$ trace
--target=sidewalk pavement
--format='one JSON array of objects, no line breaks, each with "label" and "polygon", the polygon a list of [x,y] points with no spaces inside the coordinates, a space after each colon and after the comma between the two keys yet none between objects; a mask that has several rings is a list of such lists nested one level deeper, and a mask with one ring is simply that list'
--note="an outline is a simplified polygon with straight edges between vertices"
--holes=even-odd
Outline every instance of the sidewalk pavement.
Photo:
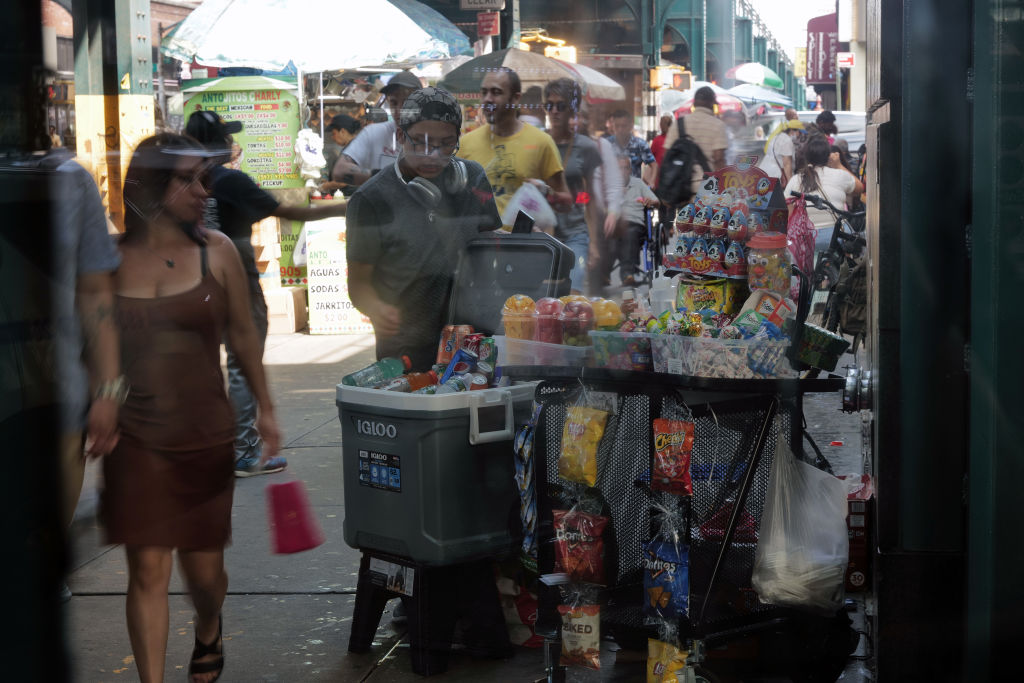
[{"label": "sidewalk pavement", "polygon": [[[369,655],[352,655],[347,652],[360,554],[342,541],[343,501],[340,428],[335,401],[335,387],[342,376],[374,361],[373,336],[312,336],[300,333],[268,337],[265,363],[282,430],[289,467],[282,473],[236,480],[233,516],[233,544],[225,551],[229,585],[224,611],[225,683],[244,682],[368,681],[375,683],[423,680],[411,672],[406,634],[394,630],[386,612]],[[67,607],[68,648],[73,660],[74,680],[79,683],[105,683],[138,680],[124,618],[127,571],[123,549],[105,545],[95,516],[98,466],[90,464],[72,535],[75,562],[68,583],[74,594]],[[327,540],[320,548],[293,555],[271,554],[264,487],[293,479],[303,481]],[[808,427],[838,473],[860,470],[860,417],[838,413],[839,396],[807,397]],[[502,661],[475,660],[456,651],[448,673],[431,678],[440,681],[533,681],[544,676],[542,652],[517,648],[514,658]],[[184,680],[193,641],[192,609],[176,569],[171,585],[169,637],[165,670],[166,680]],[[599,680],[644,680],[638,664],[612,666],[616,656],[610,650],[602,655],[606,667]],[[596,680],[592,672],[570,670],[569,680]],[[827,447],[831,441],[843,441],[843,447]]]}]

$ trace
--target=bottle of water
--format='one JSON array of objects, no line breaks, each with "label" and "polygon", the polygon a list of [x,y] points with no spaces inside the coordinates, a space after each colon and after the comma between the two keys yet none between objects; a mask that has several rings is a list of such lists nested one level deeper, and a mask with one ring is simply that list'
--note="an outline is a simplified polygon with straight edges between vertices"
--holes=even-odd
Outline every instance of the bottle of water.
[{"label": "bottle of water", "polygon": [[411,367],[411,361],[407,355],[400,358],[384,358],[364,368],[343,377],[342,383],[349,386],[368,387],[373,387],[387,380],[400,376]]}]

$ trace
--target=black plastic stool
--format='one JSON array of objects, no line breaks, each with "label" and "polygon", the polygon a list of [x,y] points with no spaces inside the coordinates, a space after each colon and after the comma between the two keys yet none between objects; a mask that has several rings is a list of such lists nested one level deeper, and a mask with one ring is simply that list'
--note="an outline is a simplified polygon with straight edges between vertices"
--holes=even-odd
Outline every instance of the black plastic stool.
[{"label": "black plastic stool", "polygon": [[[469,655],[495,658],[508,658],[514,652],[508,637],[490,560],[483,560],[439,567],[423,566],[410,560],[372,551],[364,551],[360,565],[353,621],[348,650],[354,653],[368,653],[388,599],[401,598],[406,608],[413,671],[424,677],[447,671],[455,625],[460,618],[465,617],[471,622],[464,634]],[[404,595],[393,586],[389,588],[387,577],[370,569],[372,557],[414,570],[412,596]]]}]

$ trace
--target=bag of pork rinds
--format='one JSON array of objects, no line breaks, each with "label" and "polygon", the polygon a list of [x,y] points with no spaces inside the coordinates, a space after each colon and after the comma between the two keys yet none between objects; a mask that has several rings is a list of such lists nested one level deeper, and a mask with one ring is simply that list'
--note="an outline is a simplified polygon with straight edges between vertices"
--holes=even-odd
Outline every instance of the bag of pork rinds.
[{"label": "bag of pork rinds", "polygon": [[562,648],[560,662],[562,666],[576,666],[600,671],[600,607],[596,599],[596,591],[571,584],[562,588],[563,604],[557,608],[562,618],[562,632],[561,636]]}]

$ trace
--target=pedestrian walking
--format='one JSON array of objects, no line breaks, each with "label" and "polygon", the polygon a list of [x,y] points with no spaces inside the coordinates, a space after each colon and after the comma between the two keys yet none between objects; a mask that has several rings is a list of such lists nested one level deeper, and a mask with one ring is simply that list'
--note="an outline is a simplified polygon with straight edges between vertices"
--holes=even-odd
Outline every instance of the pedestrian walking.
[{"label": "pedestrian walking", "polygon": [[[574,251],[575,261],[570,277],[572,293],[583,293],[584,281],[590,265],[600,259],[601,237],[598,233],[599,225],[588,226],[584,210],[596,190],[595,175],[601,165],[601,156],[596,142],[572,128],[571,122],[579,111],[582,100],[582,91],[578,83],[566,77],[549,82],[543,89],[544,108],[547,112],[549,132],[557,145],[570,195],[576,198],[567,212],[556,214],[557,224],[554,235]],[[616,213],[608,213],[605,219],[604,231],[610,234],[614,231],[617,220]]]},{"label": "pedestrian walking", "polygon": [[[229,159],[233,145],[233,134],[242,131],[241,122],[225,122],[214,112],[202,111],[193,113],[186,126],[186,132],[202,144],[215,162],[208,172],[210,198],[204,218],[206,227],[221,231],[233,241],[238,252],[247,278],[251,316],[256,326],[260,344],[258,354],[262,358],[268,327],[267,307],[259,281],[259,273],[251,240],[252,224],[271,216],[297,221],[312,221],[345,214],[345,202],[314,206],[285,205],[263,190],[243,171],[221,165]],[[234,408],[236,427],[235,448],[236,476],[243,477],[279,472],[286,468],[288,461],[281,455],[267,460],[261,458],[262,442],[256,425],[257,403],[245,376],[239,356],[228,340],[226,344],[229,394]]]},{"label": "pedestrian walking", "polygon": [[396,135],[397,127],[396,120],[406,97],[422,85],[418,77],[409,71],[402,71],[394,74],[380,92],[385,95],[391,114],[391,119],[366,125],[339,156],[331,171],[332,180],[346,184],[357,186],[367,181],[374,173],[392,166],[400,151]]},{"label": "pedestrian walking", "polygon": [[347,218],[348,287],[352,303],[374,323],[377,358],[409,356],[412,371],[427,371],[436,360],[438,341],[448,313],[448,302],[460,250],[481,232],[499,229],[501,223],[486,174],[479,163],[454,158],[459,147],[462,118],[459,104],[448,92],[433,88],[423,88],[408,95],[398,115],[399,156],[391,167],[374,176],[353,195]]},{"label": "pedestrian walking", "polygon": [[780,183],[784,186],[792,176],[795,165],[795,159],[797,139],[804,135],[804,124],[796,119],[783,121],[771,135],[765,145],[765,153],[757,165],[771,177],[780,179]]},{"label": "pedestrian walking", "polygon": [[117,319],[121,340],[122,365],[130,388],[119,418],[121,439],[103,462],[102,516],[108,544],[124,544],[128,562],[127,624],[140,679],[145,682],[162,681],[168,632],[168,588],[175,549],[195,610],[195,646],[187,669],[193,683],[217,680],[224,666],[221,611],[227,587],[223,550],[230,537],[233,488],[233,417],[220,368],[219,344],[226,334],[260,406],[257,426],[265,442],[264,461],[277,453],[281,439],[262,366],[259,339],[250,311],[248,282],[236,249],[227,235],[202,228],[210,171],[207,151],[190,138],[164,133],[143,140],[133,155],[124,182],[125,234],[119,245],[122,262],[116,277]]},{"label": "pedestrian walking", "polygon": [[[656,159],[647,143],[633,134],[633,122],[632,117],[624,108],[612,112],[610,117],[612,132],[610,140],[615,146],[618,153],[627,155],[631,162],[631,175],[642,179],[649,185],[653,186],[656,176]],[[670,142],[666,138],[666,147],[670,147]]]},{"label": "pedestrian walking", "polygon": [[520,120],[517,115],[522,89],[520,78],[515,71],[505,66],[486,73],[481,83],[481,104],[487,123],[465,135],[461,141],[461,156],[465,159],[475,161],[483,166],[493,190],[498,212],[502,214],[511,197],[525,181],[529,180],[539,187],[556,212],[568,210],[574,199],[568,192],[558,150],[550,135]]},{"label": "pedestrian walking", "polygon": [[[703,86],[694,93],[694,110],[685,117],[685,131],[697,144],[712,167],[707,171],[712,172],[726,166],[726,153],[729,143],[726,125],[713,113],[717,102],[714,90],[707,86]],[[678,126],[672,126],[667,134],[665,144],[669,149],[679,136]]]}]

